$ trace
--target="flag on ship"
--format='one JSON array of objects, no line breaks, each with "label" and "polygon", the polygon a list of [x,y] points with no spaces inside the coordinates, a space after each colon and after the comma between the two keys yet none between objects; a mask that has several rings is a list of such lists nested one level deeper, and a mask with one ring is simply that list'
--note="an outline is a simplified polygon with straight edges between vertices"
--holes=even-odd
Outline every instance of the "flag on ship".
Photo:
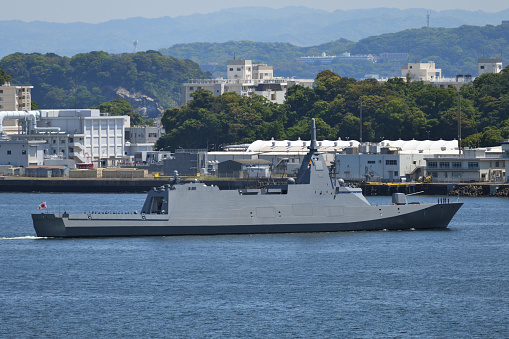
[{"label": "flag on ship", "polygon": [[40,204],[38,208],[38,210],[43,209],[47,209],[47,205],[46,202],[44,202]]}]

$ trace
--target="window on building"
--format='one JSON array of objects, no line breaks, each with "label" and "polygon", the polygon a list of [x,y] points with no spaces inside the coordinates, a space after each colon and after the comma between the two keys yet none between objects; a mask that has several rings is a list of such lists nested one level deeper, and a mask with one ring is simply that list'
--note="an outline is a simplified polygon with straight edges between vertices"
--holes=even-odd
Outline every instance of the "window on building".
[{"label": "window on building", "polygon": [[7,150],[7,155],[11,155],[11,150]]},{"label": "window on building", "polygon": [[386,160],[386,165],[397,165],[397,160]]},{"label": "window on building", "polygon": [[62,139],[61,142],[63,144],[65,144],[65,139]]},{"label": "window on building", "polygon": [[478,162],[468,162],[468,168],[471,169],[475,169],[479,168],[479,166]]},{"label": "window on building", "polygon": [[398,171],[394,171],[394,176],[398,176],[399,174],[399,172]]},{"label": "window on building", "polygon": [[53,144],[57,143],[56,142],[55,138],[53,141]]},{"label": "window on building", "polygon": [[448,162],[439,162],[439,167],[442,169],[446,168],[450,168],[450,163]]},{"label": "window on building", "polygon": [[375,161],[367,161],[368,164],[374,164],[377,162]]},{"label": "window on building", "polygon": [[436,168],[438,167],[438,163],[434,161],[429,161],[427,165],[428,165],[428,168]]},{"label": "window on building", "polygon": [[25,155],[26,155],[26,150],[22,150],[22,154]]},{"label": "window on building", "polygon": [[235,69],[231,68],[228,70],[232,71]]},{"label": "window on building", "polygon": [[53,153],[54,154],[56,154],[56,150],[54,148]]},{"label": "window on building", "polygon": [[460,162],[452,162],[452,168],[453,168],[457,169],[462,167],[462,163]]},{"label": "window on building", "polygon": [[3,99],[4,98],[0,97],[0,101],[3,101]]},{"label": "window on building", "polygon": [[3,108],[3,105],[0,105],[0,108]]},{"label": "window on building", "polygon": [[238,66],[237,71],[241,71],[241,68],[239,67]]},{"label": "window on building", "polygon": [[4,93],[3,92],[3,90],[0,90],[0,94]]},{"label": "window on building", "polygon": [[495,162],[495,167],[499,167],[499,162],[497,162],[499,161]]},{"label": "window on building", "polygon": [[194,87],[190,87],[190,91],[193,91],[194,89]]}]

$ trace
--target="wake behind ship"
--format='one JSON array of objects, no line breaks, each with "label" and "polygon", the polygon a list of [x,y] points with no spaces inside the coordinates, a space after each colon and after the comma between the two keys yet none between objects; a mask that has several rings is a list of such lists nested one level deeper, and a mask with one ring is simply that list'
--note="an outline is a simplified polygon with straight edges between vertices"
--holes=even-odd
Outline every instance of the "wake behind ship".
[{"label": "wake behind ship", "polygon": [[403,194],[396,194],[393,198],[394,205],[371,205],[364,197],[360,188],[347,187],[339,180],[330,175],[326,162],[317,149],[315,120],[312,119],[309,151],[303,160],[296,180],[289,179],[288,183],[280,185],[270,185],[263,189],[219,190],[218,186],[209,186],[198,182],[179,184],[177,179],[173,184],[164,185],[149,192],[140,214],[31,214],[37,236],[44,237],[94,237],[139,236],[204,235],[318,232],[421,229],[446,228],[463,203],[431,204],[408,204]]}]

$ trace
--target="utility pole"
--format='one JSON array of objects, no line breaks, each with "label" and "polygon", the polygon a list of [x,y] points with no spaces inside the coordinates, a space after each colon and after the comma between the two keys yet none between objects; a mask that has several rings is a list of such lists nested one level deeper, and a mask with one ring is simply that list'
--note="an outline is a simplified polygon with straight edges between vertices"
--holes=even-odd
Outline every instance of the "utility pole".
[{"label": "utility pole", "polygon": [[360,143],[362,146],[362,97],[360,97]]}]

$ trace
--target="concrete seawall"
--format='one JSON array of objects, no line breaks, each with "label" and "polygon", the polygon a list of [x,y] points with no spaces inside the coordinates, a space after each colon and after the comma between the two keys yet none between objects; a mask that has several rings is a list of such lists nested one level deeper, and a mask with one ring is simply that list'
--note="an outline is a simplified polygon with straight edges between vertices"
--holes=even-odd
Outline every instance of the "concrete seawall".
[{"label": "concrete seawall", "polygon": [[[133,179],[108,179],[104,178],[84,179],[55,178],[51,179],[28,179],[4,178],[0,183],[0,192],[17,192],[21,193],[42,192],[65,193],[142,193],[147,192],[153,188],[167,184],[169,178]],[[422,192],[426,195],[449,196],[496,196],[509,197],[509,184],[497,184],[475,183],[464,184],[426,183],[413,183],[404,185],[386,184],[368,184],[359,183],[355,185],[362,188],[363,194],[368,196],[377,195],[390,195],[397,192],[408,194]],[[221,189],[236,189],[250,187],[261,187],[266,186],[268,180],[204,180],[204,184],[217,186]],[[273,182],[279,184],[283,183],[287,180],[277,179]]]},{"label": "concrete seawall", "polygon": [[[21,193],[42,192],[65,193],[140,193],[147,192],[153,188],[164,185],[169,183],[168,178],[150,179],[71,179],[67,178],[57,179],[25,179],[6,178],[0,181],[0,193],[5,192],[17,192]],[[204,184],[217,186],[221,189],[235,189],[260,186],[261,181],[253,180],[222,180],[214,181],[205,179]],[[182,179],[183,183],[187,180]]]}]

